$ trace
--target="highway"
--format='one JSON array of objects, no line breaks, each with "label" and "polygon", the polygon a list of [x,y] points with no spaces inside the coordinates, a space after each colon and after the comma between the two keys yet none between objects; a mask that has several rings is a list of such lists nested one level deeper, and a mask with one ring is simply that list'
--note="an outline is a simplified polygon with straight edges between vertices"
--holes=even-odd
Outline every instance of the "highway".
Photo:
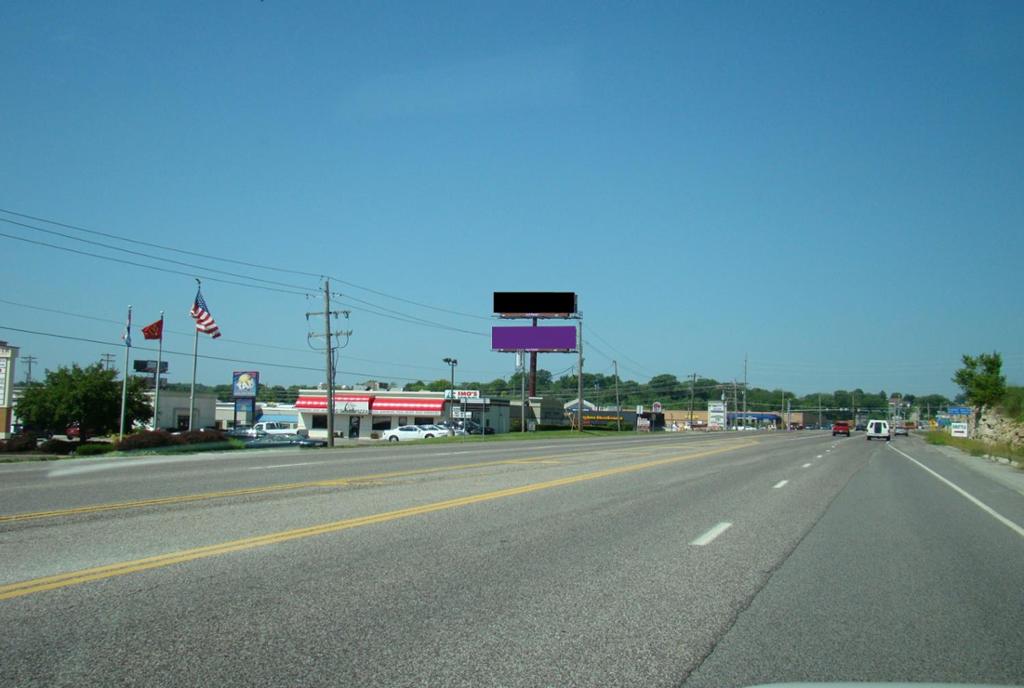
[{"label": "highway", "polygon": [[807,431],[788,433],[674,434],[521,442],[423,443],[326,450],[243,452],[129,459],[103,458],[0,466],[0,686],[144,685],[163,686],[741,686],[784,681],[917,681],[1024,684],[1024,475],[977,459],[959,459],[912,436],[887,443]]}]

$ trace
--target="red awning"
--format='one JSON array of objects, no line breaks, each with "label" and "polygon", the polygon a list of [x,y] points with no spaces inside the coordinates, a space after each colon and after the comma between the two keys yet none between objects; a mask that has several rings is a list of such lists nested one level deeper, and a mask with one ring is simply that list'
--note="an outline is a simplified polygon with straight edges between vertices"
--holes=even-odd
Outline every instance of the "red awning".
[{"label": "red awning", "polygon": [[[346,404],[350,404],[350,410],[360,410],[365,413],[368,409],[372,397],[368,395],[357,395],[336,393],[334,397],[335,401],[335,408],[337,412],[342,412]],[[327,396],[325,394],[321,396],[300,396],[295,403],[296,409],[318,410],[327,411]]]},{"label": "red awning", "polygon": [[398,398],[376,397],[372,404],[371,410],[372,414],[380,414],[439,415],[443,412],[444,399],[438,398],[419,399],[415,398]]}]

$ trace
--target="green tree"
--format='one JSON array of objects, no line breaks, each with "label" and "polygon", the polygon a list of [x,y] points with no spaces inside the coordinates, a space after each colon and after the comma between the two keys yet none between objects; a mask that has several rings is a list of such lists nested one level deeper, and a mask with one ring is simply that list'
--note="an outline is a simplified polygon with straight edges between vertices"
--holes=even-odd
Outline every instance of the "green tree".
[{"label": "green tree", "polygon": [[[83,441],[90,435],[109,433],[119,429],[122,385],[117,379],[117,370],[105,370],[99,363],[82,368],[76,364],[53,371],[47,370],[43,383],[34,383],[25,388],[22,396],[17,403],[17,413],[28,427],[60,434],[72,423],[77,421],[80,426],[80,436]],[[133,377],[128,380],[126,407],[126,427],[130,428],[137,422],[151,419],[152,409],[144,393],[144,385],[142,379]]]},{"label": "green tree", "polygon": [[962,360],[964,367],[956,371],[952,379],[963,391],[968,401],[979,408],[979,414],[981,409],[993,406],[1001,400],[1006,392],[1006,378],[1001,373],[1002,360],[1000,353],[994,352],[990,354],[983,353],[977,356],[963,355]]}]

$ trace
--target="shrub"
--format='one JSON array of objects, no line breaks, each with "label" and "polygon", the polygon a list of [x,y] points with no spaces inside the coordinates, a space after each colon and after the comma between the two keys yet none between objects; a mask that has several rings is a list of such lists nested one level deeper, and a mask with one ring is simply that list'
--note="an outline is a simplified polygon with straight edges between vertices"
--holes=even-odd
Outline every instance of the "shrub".
[{"label": "shrub", "polygon": [[115,448],[113,444],[109,443],[100,443],[87,443],[79,445],[74,451],[75,456],[88,456],[105,454],[112,452]]},{"label": "shrub", "polygon": [[0,451],[9,452],[26,452],[35,450],[37,447],[37,441],[35,435],[28,433],[21,433],[10,438],[0,444]]},{"label": "shrub", "polygon": [[40,453],[62,455],[70,455],[77,447],[79,443],[53,439],[52,438],[39,445],[38,449]]},{"label": "shrub", "polygon": [[131,434],[123,438],[117,445],[118,449],[127,451],[139,449],[146,449],[167,446],[181,443],[177,436],[175,436],[164,430],[157,430],[153,431],[143,431]]},{"label": "shrub", "polygon": [[1000,405],[1000,410],[1008,417],[1020,421],[1024,421],[1024,387],[1016,386],[1008,386]]},{"label": "shrub", "polygon": [[224,441],[226,436],[222,431],[203,429],[184,432],[176,436],[179,442],[185,444],[201,444],[219,442]]}]

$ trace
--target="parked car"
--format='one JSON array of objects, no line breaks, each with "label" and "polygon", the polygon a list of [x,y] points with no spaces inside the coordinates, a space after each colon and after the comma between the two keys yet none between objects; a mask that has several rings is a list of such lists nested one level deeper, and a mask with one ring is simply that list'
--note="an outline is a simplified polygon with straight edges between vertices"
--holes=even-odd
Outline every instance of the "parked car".
[{"label": "parked car", "polygon": [[425,439],[429,437],[433,437],[435,433],[428,433],[418,426],[414,425],[406,425],[386,431],[381,435],[381,439],[386,441],[395,442],[409,440]]},{"label": "parked car", "polygon": [[248,438],[256,436],[252,429],[252,426],[248,425],[238,425],[225,431],[226,437],[241,438]]},{"label": "parked car", "polygon": [[480,434],[495,434],[495,429],[489,426],[483,429],[482,433],[480,423],[470,420],[464,420],[462,426],[466,433],[471,435]]},{"label": "parked car", "polygon": [[252,437],[245,442],[245,448],[266,448],[296,446],[305,448],[308,447],[326,447],[328,442],[324,439],[317,439],[306,436],[293,433],[291,434],[273,434],[263,433],[255,437]]},{"label": "parked car", "polygon": [[834,421],[832,428],[832,436],[840,435],[841,434],[850,437],[850,427],[849,422],[845,421]]},{"label": "parked car", "polygon": [[448,428],[442,425],[426,424],[418,426],[426,433],[423,438],[444,437],[449,435]]}]

